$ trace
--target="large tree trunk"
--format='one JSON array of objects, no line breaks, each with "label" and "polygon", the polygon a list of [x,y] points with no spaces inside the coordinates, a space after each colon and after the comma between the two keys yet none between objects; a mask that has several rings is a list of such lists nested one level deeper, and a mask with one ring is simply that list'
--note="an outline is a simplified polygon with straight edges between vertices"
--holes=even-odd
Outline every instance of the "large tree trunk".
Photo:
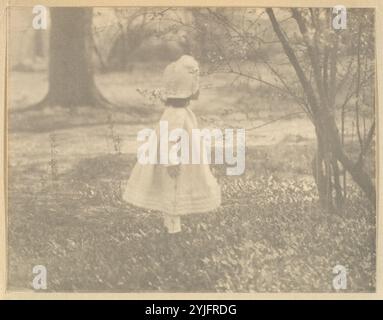
[{"label": "large tree trunk", "polygon": [[50,54],[49,69],[49,90],[47,96],[39,105],[59,105],[65,107],[74,107],[82,105],[91,105],[95,106],[104,104],[106,101],[99,92],[95,84],[93,73],[91,43],[92,8],[51,8]]}]

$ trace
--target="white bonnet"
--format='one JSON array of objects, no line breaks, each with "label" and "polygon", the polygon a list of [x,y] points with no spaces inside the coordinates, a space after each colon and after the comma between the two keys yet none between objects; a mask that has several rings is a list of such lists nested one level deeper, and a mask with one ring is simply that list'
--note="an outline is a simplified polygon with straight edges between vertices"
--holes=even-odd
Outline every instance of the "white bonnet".
[{"label": "white bonnet", "polygon": [[184,55],[176,61],[169,64],[165,69],[163,77],[164,87],[164,99],[173,98],[188,98],[197,93],[199,89],[199,66],[197,61],[191,56],[187,55]]}]

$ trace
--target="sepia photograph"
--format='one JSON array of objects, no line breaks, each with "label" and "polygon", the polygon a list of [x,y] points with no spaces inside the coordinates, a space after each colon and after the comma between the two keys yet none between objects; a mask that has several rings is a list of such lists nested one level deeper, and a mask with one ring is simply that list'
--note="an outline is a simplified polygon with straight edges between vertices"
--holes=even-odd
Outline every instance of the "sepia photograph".
[{"label": "sepia photograph", "polygon": [[338,5],[333,7],[137,7],[61,7],[35,6],[8,6],[6,32],[7,53],[6,96],[6,290],[10,292],[57,293],[375,293],[377,285],[377,152],[377,92],[376,9]]}]

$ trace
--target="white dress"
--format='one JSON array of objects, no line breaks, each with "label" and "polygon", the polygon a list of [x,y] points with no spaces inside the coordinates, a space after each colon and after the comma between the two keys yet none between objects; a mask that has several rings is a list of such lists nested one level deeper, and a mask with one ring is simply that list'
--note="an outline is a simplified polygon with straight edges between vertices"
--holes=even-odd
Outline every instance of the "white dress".
[{"label": "white dress", "polygon": [[[149,209],[160,211],[169,215],[181,215],[211,211],[220,206],[221,202],[221,190],[215,178],[212,174],[209,165],[204,163],[198,164],[180,164],[179,175],[175,178],[171,178],[168,173],[166,165],[160,164],[142,164],[137,162],[131,173],[129,180],[127,181],[123,196],[124,200],[136,206]],[[189,107],[181,108],[167,107],[164,112],[160,121],[168,121],[169,125],[169,133],[172,129],[181,128],[187,131],[191,141],[192,137],[191,132],[193,128],[198,128],[197,120],[194,114]],[[207,152],[203,147],[201,152]],[[158,133],[159,128],[155,129]]]}]

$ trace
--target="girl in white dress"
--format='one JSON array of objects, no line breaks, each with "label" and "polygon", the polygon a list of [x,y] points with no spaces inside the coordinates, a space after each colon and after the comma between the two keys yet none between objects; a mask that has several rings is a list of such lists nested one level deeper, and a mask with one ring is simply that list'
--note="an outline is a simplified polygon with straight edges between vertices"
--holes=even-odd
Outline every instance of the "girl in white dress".
[{"label": "girl in white dress", "polygon": [[[171,164],[149,163],[143,164],[138,161],[133,169],[123,195],[124,200],[136,206],[159,211],[163,213],[165,226],[169,233],[176,233],[181,231],[181,215],[212,211],[221,205],[221,193],[219,185],[212,174],[208,163],[201,161],[197,164],[190,163]],[[160,120],[168,123],[168,132],[178,128],[183,129],[187,132],[190,140],[188,145],[192,146],[196,142],[192,140],[192,129],[198,129],[196,116],[189,107],[190,100],[198,98],[199,92],[199,67],[194,58],[184,54],[181,58],[167,66],[164,73],[164,97],[166,108]],[[160,131],[158,126],[155,131],[156,133],[154,142],[158,145],[160,138],[158,134]],[[201,140],[201,158],[205,157],[206,151]],[[171,142],[167,150],[171,150]]]}]

